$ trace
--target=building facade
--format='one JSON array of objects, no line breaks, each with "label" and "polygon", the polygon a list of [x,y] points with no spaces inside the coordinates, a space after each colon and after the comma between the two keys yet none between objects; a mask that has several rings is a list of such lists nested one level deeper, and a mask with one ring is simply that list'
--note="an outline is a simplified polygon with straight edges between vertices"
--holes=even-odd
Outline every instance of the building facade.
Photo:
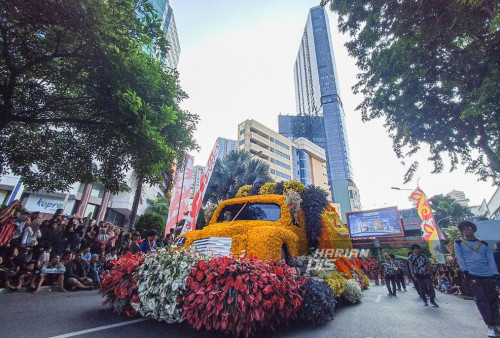
[{"label": "building facade", "polygon": [[217,157],[217,160],[222,160],[229,152],[233,151],[237,151],[237,141],[223,138],[218,138],[219,146],[219,153]]},{"label": "building facade", "polygon": [[239,124],[238,129],[238,150],[244,150],[254,154],[254,157],[263,161],[270,166],[270,174],[274,181],[278,182],[290,180],[294,179],[300,181],[306,186],[313,185],[320,187],[329,192],[329,189],[326,168],[325,150],[305,138],[301,138],[293,141],[254,120],[247,120]]},{"label": "building facade", "polygon": [[298,116],[279,116],[279,133],[293,140],[302,137],[315,143],[326,151],[327,169],[331,192],[334,202],[340,203],[343,212],[342,216],[345,220],[345,212],[361,209],[359,192],[354,182],[345,123],[345,118],[342,103],[337,85],[338,81],[330,30],[326,12],[323,7],[319,6],[311,9],[309,13],[294,67],[294,77],[297,112]]},{"label": "building facade", "polygon": [[450,197],[458,203],[465,207],[469,207],[469,205],[470,199],[468,199],[463,191],[458,191],[454,189],[454,190],[446,194],[446,196]]},{"label": "building facade", "polygon": [[164,57],[159,57],[165,69],[169,68],[173,69],[177,68],[177,65],[179,61],[180,51],[180,47],[175,21],[173,11],[170,5],[169,0],[149,0],[154,9],[161,21],[161,25],[160,27],[164,33],[169,45],[168,51]]}]

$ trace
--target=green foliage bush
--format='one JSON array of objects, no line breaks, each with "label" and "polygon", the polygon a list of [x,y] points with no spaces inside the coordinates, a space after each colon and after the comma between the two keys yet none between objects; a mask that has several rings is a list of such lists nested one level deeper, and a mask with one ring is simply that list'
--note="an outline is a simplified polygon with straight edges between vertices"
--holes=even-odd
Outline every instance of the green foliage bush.
[{"label": "green foliage bush", "polygon": [[149,211],[139,217],[136,226],[136,230],[140,232],[141,236],[146,236],[146,233],[150,230],[155,230],[159,236],[163,235],[165,228],[165,223],[163,217],[157,214]]}]

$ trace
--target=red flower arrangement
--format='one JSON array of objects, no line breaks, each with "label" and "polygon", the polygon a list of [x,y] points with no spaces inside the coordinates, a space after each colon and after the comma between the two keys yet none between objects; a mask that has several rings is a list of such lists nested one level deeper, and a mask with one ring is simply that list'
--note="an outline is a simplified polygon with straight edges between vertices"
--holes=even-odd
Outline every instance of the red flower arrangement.
[{"label": "red flower arrangement", "polygon": [[299,287],[306,282],[305,278],[298,277],[295,269],[286,265],[276,264],[272,261],[266,263],[254,257],[245,258],[223,257],[216,257],[209,260],[201,260],[193,266],[191,273],[187,280],[186,290],[184,295],[183,316],[193,328],[198,329],[204,327],[208,330],[219,330],[227,334],[247,337],[260,328],[271,330],[296,318],[302,302],[302,292]]},{"label": "red flower arrangement", "polygon": [[138,312],[132,307],[131,303],[137,303],[139,300],[137,292],[137,277],[135,274],[136,269],[144,261],[143,257],[129,253],[126,255],[120,256],[117,261],[111,261],[114,265],[109,274],[102,276],[101,285],[99,293],[105,298],[102,305],[110,304],[115,312],[119,314],[123,314],[128,317],[134,317]]}]

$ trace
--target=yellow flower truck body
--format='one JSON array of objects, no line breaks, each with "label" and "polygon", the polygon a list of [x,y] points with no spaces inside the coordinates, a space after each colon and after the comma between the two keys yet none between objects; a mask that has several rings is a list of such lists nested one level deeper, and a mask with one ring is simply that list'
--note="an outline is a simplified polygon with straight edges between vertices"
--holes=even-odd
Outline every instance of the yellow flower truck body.
[{"label": "yellow flower truck body", "polygon": [[[306,255],[308,251],[308,244],[306,236],[306,224],[304,214],[300,212],[298,225],[293,224],[290,212],[283,195],[276,195],[269,194],[236,198],[221,202],[216,209],[209,224],[205,228],[185,233],[178,238],[177,245],[186,248],[194,246],[197,251],[211,245],[215,247],[220,243],[230,246],[230,251],[236,256],[243,254],[252,255],[264,260],[268,259],[279,260],[285,258],[289,255],[295,258],[300,255]],[[335,236],[338,231],[347,232],[348,245],[350,245],[347,229],[331,226],[332,222],[336,224],[334,219],[335,210],[325,210],[323,215],[322,235],[318,242],[320,249],[335,248]]]}]

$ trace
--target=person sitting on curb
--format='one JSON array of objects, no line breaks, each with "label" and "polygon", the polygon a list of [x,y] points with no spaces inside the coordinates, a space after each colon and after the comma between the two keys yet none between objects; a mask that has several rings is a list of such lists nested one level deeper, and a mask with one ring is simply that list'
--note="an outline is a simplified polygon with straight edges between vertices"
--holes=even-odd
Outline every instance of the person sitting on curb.
[{"label": "person sitting on curb", "polygon": [[94,253],[91,257],[89,267],[89,275],[92,280],[94,284],[94,286],[98,286],[100,283],[100,273],[102,269],[102,266],[99,261],[99,255],[95,254]]},{"label": "person sitting on curb", "polygon": [[60,256],[56,254],[52,254],[49,262],[44,264],[41,269],[40,278],[36,287],[33,293],[38,293],[41,287],[44,282],[49,285],[53,285],[57,280],[59,287],[60,292],[66,292],[64,285],[64,274],[66,270],[64,266],[60,261]]},{"label": "person sitting on curb", "polygon": [[66,288],[73,291],[77,289],[93,289],[93,282],[91,278],[87,277],[89,274],[89,263],[83,259],[83,254],[80,250],[76,255],[75,259],[72,260],[66,264],[65,280]]}]

